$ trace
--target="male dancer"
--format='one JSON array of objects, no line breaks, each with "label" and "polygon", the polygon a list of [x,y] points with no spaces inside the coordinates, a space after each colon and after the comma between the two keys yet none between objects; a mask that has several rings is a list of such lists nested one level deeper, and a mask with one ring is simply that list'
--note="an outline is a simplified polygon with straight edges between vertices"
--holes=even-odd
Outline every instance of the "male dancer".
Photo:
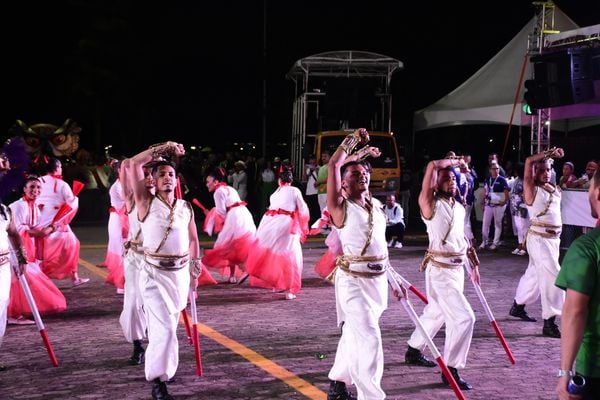
[{"label": "male dancer", "polygon": [[167,142],[155,145],[131,158],[130,166],[135,205],[143,236],[144,261],[140,274],[140,285],[147,323],[149,340],[145,355],[145,373],[147,381],[153,381],[152,396],[153,400],[169,400],[174,398],[167,391],[166,381],[173,377],[178,366],[179,356],[176,330],[181,310],[186,306],[190,284],[190,280],[195,283],[200,271],[200,249],[192,207],[187,201],[176,199],[175,192],[177,175],[174,164],[167,161],[157,161],[152,170],[152,175],[155,181],[155,196],[147,190],[143,166],[154,159],[166,155],[178,157],[186,154],[183,145],[173,142]]}]

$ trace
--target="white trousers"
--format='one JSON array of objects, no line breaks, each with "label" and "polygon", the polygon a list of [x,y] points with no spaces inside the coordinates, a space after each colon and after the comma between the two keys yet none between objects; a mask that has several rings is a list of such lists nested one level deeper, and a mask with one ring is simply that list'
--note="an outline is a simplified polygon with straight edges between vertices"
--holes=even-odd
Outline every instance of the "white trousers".
[{"label": "white trousers", "polygon": [[140,273],[143,261],[143,256],[130,250],[124,257],[124,275],[125,275],[123,308],[119,320],[124,336],[127,342],[131,343],[135,340],[141,340],[145,338],[147,325],[143,307],[143,302],[140,284]]},{"label": "white trousers", "polygon": [[355,278],[338,269],[335,280],[336,301],[338,306],[338,320],[343,320],[342,335],[338,344],[334,364],[329,373],[329,379],[356,385],[358,400],[385,400],[385,393],[381,387],[384,364],[384,358],[379,321],[380,316],[387,307],[388,295],[388,286],[385,274],[375,278]]},{"label": "white trousers", "polygon": [[[462,268],[452,269],[435,267],[429,263],[425,272],[426,288],[428,303],[423,310],[420,320],[428,336],[433,339],[444,323],[446,326],[445,331],[444,358],[448,366],[460,369],[465,367],[468,353],[471,343],[475,318],[472,308],[463,293],[464,289],[464,277],[465,273]],[[426,340],[419,330],[415,330],[408,341],[408,345],[422,351],[426,345]]]},{"label": "white trousers", "polygon": [[489,243],[489,233],[492,220],[494,221],[494,238],[492,244],[498,246],[499,244],[502,232],[502,223],[504,216],[506,205],[502,206],[494,206],[494,207],[486,205],[483,212],[482,231],[482,243],[487,244]]},{"label": "white trousers", "polygon": [[471,218],[473,207],[472,203],[471,205],[466,205],[465,208],[465,216],[464,227],[465,237],[470,241],[474,240],[474,235],[472,229],[471,222]]},{"label": "white trousers", "polygon": [[181,310],[186,306],[190,282],[189,269],[183,268],[177,271],[168,272],[157,269],[144,262],[140,275],[140,282],[148,332],[148,345],[145,352],[145,374],[148,381],[158,378],[162,381],[168,380],[174,376],[178,367],[179,355],[178,351],[177,326]]},{"label": "white trousers", "polygon": [[9,302],[10,297],[11,277],[11,268],[9,262],[0,265],[0,345],[2,344],[6,329],[7,323],[7,310]]},{"label": "white trousers", "polygon": [[561,315],[563,305],[565,297],[565,291],[553,285],[560,270],[559,259],[559,249],[560,239],[551,239],[533,234],[528,234],[526,240],[526,245],[529,256],[529,263],[527,269],[520,279],[516,291],[515,298],[516,304],[531,304],[541,297],[542,315],[543,319],[548,319],[554,316]]},{"label": "white trousers", "polygon": [[529,218],[524,218],[517,216],[513,216],[513,226],[515,231],[516,229],[516,235],[518,239],[518,243],[522,245],[525,241],[525,238],[530,225],[530,221]]}]

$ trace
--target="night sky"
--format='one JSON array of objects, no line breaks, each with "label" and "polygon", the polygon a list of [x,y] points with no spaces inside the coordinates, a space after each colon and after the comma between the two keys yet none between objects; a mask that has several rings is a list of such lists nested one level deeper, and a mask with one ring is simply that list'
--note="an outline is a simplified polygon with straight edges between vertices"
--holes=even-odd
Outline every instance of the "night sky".
[{"label": "night sky", "polygon": [[[60,125],[67,118],[72,118],[82,127],[81,146],[93,150],[112,143],[118,153],[129,155],[152,143],[169,139],[218,146],[238,140],[260,142],[262,128],[262,80],[266,78],[267,96],[266,131],[269,142],[284,141],[290,136],[292,118],[293,84],[284,77],[296,60],[322,52],[341,50],[361,50],[383,54],[403,61],[405,69],[394,74],[392,128],[404,142],[410,138],[413,112],[436,101],[466,80],[501,49],[535,15],[531,1],[475,2],[469,6],[448,2],[438,6],[423,2],[377,1],[360,2],[334,1],[266,1],[266,25],[263,18],[263,1],[215,2],[193,1],[150,2],[73,0],[69,1],[19,1],[17,5],[2,5],[1,17],[4,109],[0,121],[5,132],[19,118],[30,124],[44,122]],[[600,23],[600,1],[564,1],[554,2],[581,27]],[[263,30],[266,26],[266,54],[263,50]]]}]

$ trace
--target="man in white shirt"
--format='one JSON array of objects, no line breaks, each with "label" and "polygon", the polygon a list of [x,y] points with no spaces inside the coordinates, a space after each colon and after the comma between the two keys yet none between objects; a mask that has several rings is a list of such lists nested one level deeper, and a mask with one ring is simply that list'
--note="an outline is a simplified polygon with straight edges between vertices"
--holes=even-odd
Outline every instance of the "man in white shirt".
[{"label": "man in white shirt", "polygon": [[383,209],[386,215],[386,230],[385,234],[387,243],[387,247],[402,248],[403,244],[402,245],[405,230],[404,219],[404,213],[402,207],[397,203],[394,195],[387,195],[385,205]]}]

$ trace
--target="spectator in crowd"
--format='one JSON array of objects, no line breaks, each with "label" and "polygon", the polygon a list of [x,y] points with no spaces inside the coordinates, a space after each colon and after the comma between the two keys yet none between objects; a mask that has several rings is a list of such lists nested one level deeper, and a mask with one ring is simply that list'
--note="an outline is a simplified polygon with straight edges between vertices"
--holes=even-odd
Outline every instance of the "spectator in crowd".
[{"label": "spectator in crowd", "polygon": [[475,201],[475,197],[474,193],[477,176],[474,170],[470,165],[471,161],[471,157],[468,153],[462,156],[464,162],[460,164],[460,180],[458,183],[458,190],[461,196],[462,203],[465,208],[465,237],[469,240],[470,244],[475,245],[475,238],[473,232],[471,223],[473,207]]},{"label": "spectator in crowd", "polygon": [[231,179],[230,183],[233,188],[237,191],[241,200],[244,201],[246,200],[248,192],[247,187],[248,179],[246,171],[246,165],[244,161],[239,160],[234,163],[234,171],[229,178]]},{"label": "spectator in crowd", "polygon": [[[318,196],[318,200],[321,214],[327,205],[327,193],[328,165],[330,160],[331,154],[329,150],[325,149],[321,151],[321,164],[318,170],[317,174]],[[323,234],[327,235],[330,231],[329,225],[325,225],[320,232]]]},{"label": "spectator in crowd", "polygon": [[506,177],[506,173],[504,169],[501,165],[498,154],[496,153],[489,153],[488,156],[488,169],[486,173],[486,180],[490,175],[490,168],[493,164],[498,166],[499,167],[498,174],[503,177]]},{"label": "spectator in crowd", "polygon": [[573,188],[577,186],[576,181],[577,181],[577,177],[574,172],[575,168],[573,162],[568,161],[563,164],[562,171],[562,175],[559,180],[559,186],[563,189]]},{"label": "spectator in crowd", "polygon": [[586,189],[589,188],[591,179],[593,175],[598,168],[598,164],[596,160],[589,160],[586,165],[585,172],[575,183],[574,187],[578,188],[582,188]]},{"label": "spectator in crowd", "polygon": [[517,163],[515,168],[517,176],[513,181],[510,193],[510,212],[512,217],[513,225],[518,241],[518,245],[512,252],[512,254],[523,256],[527,254],[525,246],[525,240],[529,225],[529,216],[527,206],[524,201],[523,194],[523,187],[524,167],[524,163]]},{"label": "spectator in crowd", "polygon": [[[502,223],[505,211],[509,198],[509,184],[504,176],[499,175],[500,165],[496,163],[492,162],[489,169],[490,174],[484,182],[485,194],[483,206],[482,241],[479,247],[481,249],[495,250],[499,247],[502,231]],[[489,244],[489,239],[490,229],[492,221],[494,222],[494,236],[493,241]]]},{"label": "spectator in crowd", "polygon": [[[561,326],[562,330],[559,375],[556,391],[560,400],[573,399],[566,390],[568,382],[574,372],[584,377],[586,381],[583,400],[594,400],[600,398],[600,349],[598,341],[600,336],[600,327],[598,323],[600,316],[600,276],[598,272],[600,268],[600,228],[596,227],[584,236],[577,238],[569,248],[562,262],[560,271],[555,282],[556,286],[566,291],[566,296],[562,311]],[[592,217],[598,219],[600,215],[600,173],[596,171],[591,180],[588,191]]]},{"label": "spectator in crowd", "polygon": [[413,183],[413,172],[407,162],[405,157],[401,156],[400,159],[401,172],[400,185],[400,206],[404,213],[404,222],[405,226],[408,226],[409,215],[410,207],[410,203],[411,191]]},{"label": "spectator in crowd", "polygon": [[263,167],[260,171],[259,179],[260,195],[260,199],[259,214],[265,211],[269,204],[269,199],[271,194],[276,190],[277,186],[277,179],[275,170],[273,168],[271,161],[267,160],[264,163]]},{"label": "spectator in crowd", "polygon": [[318,168],[315,155],[310,155],[305,168],[303,180],[306,182],[305,194],[306,202],[310,212],[310,221],[315,221],[320,218],[321,213],[318,201],[317,176]]},{"label": "spectator in crowd", "polygon": [[528,207],[531,222],[526,241],[527,251],[529,255],[529,264],[518,284],[512,306],[508,314],[526,321],[536,322],[534,318],[530,317],[525,310],[525,306],[534,302],[541,296],[542,314],[544,321],[542,335],[559,339],[561,334],[555,322],[556,316],[560,315],[564,300],[564,295],[559,288],[555,287],[554,283],[560,270],[559,258],[560,233],[562,228],[561,211],[561,191],[559,187],[550,183],[550,157],[563,158],[564,150],[558,147],[526,157],[523,184],[523,197]]},{"label": "spectator in crowd", "polygon": [[386,217],[386,230],[385,234],[387,243],[387,247],[402,248],[405,228],[403,213],[401,206],[397,203],[394,195],[387,195],[385,204],[383,207]]}]

